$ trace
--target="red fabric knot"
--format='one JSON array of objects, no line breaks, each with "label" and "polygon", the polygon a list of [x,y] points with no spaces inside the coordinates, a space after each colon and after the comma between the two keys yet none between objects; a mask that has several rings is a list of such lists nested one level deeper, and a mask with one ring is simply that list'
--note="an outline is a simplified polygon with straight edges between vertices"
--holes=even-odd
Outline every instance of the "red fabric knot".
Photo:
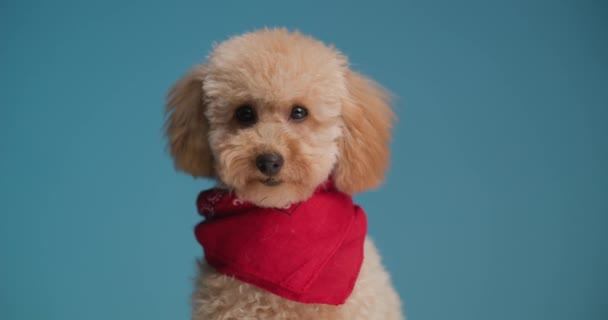
[{"label": "red fabric knot", "polygon": [[304,303],[315,303],[339,305],[344,303],[352,291],[363,260],[363,245],[366,234],[367,224],[364,211],[353,202],[350,196],[340,192],[329,181],[318,187],[311,199],[282,208],[261,208],[238,198],[226,190],[214,189],[201,192],[197,200],[197,211],[207,219],[196,226],[195,233],[198,242],[202,245],[207,262],[218,271],[263,289],[287,299]]}]

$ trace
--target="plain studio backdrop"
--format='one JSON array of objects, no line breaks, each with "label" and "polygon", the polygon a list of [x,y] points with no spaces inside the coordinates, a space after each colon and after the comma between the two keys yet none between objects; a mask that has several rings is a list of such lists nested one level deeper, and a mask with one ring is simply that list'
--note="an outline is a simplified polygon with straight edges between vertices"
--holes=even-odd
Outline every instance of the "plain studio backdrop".
[{"label": "plain studio backdrop", "polygon": [[214,43],[243,32],[267,26],[287,26],[333,44],[348,55],[356,69],[378,80],[397,96],[395,107],[399,120],[394,131],[392,166],[381,189],[355,197],[368,213],[371,230],[411,320],[608,319],[608,7],[604,1],[372,1],[366,2],[294,1],[13,1],[1,0],[0,13],[0,320],[58,319],[187,319],[196,259],[203,252],[193,237],[193,226],[200,220],[193,205],[198,192],[211,186],[211,181],[197,180],[174,170],[162,134],[164,97],[171,84],[196,63],[203,61]]}]

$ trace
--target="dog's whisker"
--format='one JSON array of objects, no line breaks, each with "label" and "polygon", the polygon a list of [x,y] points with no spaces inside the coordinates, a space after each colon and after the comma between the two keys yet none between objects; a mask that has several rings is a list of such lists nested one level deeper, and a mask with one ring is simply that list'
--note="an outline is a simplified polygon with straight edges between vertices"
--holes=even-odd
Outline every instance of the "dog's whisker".
[{"label": "dog's whisker", "polygon": [[266,200],[267,200],[269,196],[267,196],[263,198],[258,202],[261,204]]}]

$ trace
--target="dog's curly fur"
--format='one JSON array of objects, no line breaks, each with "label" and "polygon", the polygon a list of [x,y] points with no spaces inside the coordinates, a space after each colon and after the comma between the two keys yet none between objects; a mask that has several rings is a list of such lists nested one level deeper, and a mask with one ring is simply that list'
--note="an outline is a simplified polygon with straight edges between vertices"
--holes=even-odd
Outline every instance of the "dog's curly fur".
[{"label": "dog's curly fur", "polygon": [[[233,191],[241,198],[264,207],[280,207],[309,198],[317,186],[332,176],[339,190],[352,194],[376,187],[383,181],[389,160],[388,147],[393,116],[387,92],[372,81],[349,69],[347,58],[337,50],[310,37],[283,29],[264,29],[232,38],[215,47],[207,62],[194,68],[173,86],[168,96],[166,132],[176,167],[194,176],[215,178],[223,186]],[[257,288],[216,272],[202,261],[193,298],[193,319],[383,319],[402,319],[400,303],[373,243],[368,239],[365,244],[365,258],[354,291],[345,304],[340,306],[305,304],[289,301]],[[264,183],[265,176],[256,167],[256,156],[270,152],[282,155],[284,164],[276,178],[280,185]],[[235,111],[244,104],[255,111],[257,122],[246,126],[235,118]],[[302,106],[308,110],[308,116],[303,122],[290,119],[293,106]]]}]

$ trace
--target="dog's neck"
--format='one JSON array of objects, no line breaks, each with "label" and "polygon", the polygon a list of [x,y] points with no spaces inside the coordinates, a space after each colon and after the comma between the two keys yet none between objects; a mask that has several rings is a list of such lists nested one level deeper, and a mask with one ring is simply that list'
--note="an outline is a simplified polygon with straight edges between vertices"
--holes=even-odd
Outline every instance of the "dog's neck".
[{"label": "dog's neck", "polygon": [[[329,175],[326,179],[315,187],[310,189],[309,194],[292,198],[282,198],[277,195],[285,194],[285,189],[280,185],[271,187],[267,187],[267,191],[262,198],[262,200],[266,200],[263,204],[253,199],[247,198],[247,196],[242,197],[238,190],[226,183],[218,179],[216,181],[216,185],[212,188],[215,190],[221,190],[232,197],[239,198],[241,201],[250,203],[261,208],[284,208],[294,204],[300,203],[308,201],[316,194],[322,191],[333,190],[340,191],[337,187],[333,175]],[[256,200],[260,200],[259,195]],[[273,195],[273,192],[279,192],[277,193]],[[264,197],[269,196],[270,199]]]},{"label": "dog's neck", "polygon": [[[291,206],[295,204],[304,202],[309,201],[311,197],[318,193],[323,191],[332,190],[339,191],[336,186],[334,178],[330,175],[325,181],[316,186],[309,196],[302,200],[296,200],[287,202],[280,205],[261,205],[261,204],[242,197],[239,201],[250,203],[257,207],[269,208],[273,208],[280,209]],[[238,193],[236,189],[218,179],[215,186],[212,190],[220,190],[225,193],[233,197],[238,199]],[[277,188],[277,190],[282,187],[280,185],[272,188]]]}]

